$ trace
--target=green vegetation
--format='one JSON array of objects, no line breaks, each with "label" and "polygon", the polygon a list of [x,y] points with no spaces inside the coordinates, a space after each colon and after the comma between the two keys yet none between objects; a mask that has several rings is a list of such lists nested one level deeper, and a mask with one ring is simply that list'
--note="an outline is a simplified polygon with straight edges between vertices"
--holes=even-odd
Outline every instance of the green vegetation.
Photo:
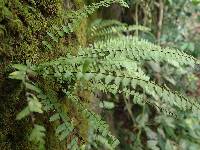
[{"label": "green vegetation", "polygon": [[[3,0],[0,4],[0,71],[0,108],[1,112],[0,149],[62,149],[72,150],[115,149],[150,149],[154,150],[161,149],[165,150],[188,149],[198,150],[200,146],[200,117],[200,103],[198,99],[198,87],[199,79],[198,74],[199,60],[198,45],[199,35],[194,33],[199,32],[199,0],[188,1],[180,0],[176,2],[171,0],[140,0],[107,0],[95,1],[77,0],[73,1],[55,0]],[[110,13],[110,19],[104,16],[110,10],[114,12],[119,12],[119,16],[115,15],[115,21]],[[188,21],[189,16],[194,23]],[[197,31],[189,33],[193,28]]]}]

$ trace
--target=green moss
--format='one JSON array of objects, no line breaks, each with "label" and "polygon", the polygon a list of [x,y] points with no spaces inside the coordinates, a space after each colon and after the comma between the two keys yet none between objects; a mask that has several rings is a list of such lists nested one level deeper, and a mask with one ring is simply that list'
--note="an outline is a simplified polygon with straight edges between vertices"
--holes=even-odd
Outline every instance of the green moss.
[{"label": "green moss", "polygon": [[77,106],[72,102],[68,99],[64,99],[63,104],[63,110],[68,114],[69,114],[70,119],[71,117],[72,122],[78,133],[79,137],[81,137],[80,142],[81,140],[80,144],[83,144],[87,142],[88,138],[88,134],[89,126],[87,118],[80,112],[78,110]]},{"label": "green moss", "polygon": [[[47,51],[46,47],[42,43],[43,40],[50,41],[52,44],[52,41],[48,35],[47,36],[47,31],[51,32],[56,34],[56,32],[52,27],[52,25],[57,25],[59,28],[66,20],[65,9],[63,6],[63,0],[16,0],[8,1],[4,0],[0,2],[0,73],[0,98],[2,101],[0,108],[1,108],[0,117],[1,122],[0,125],[0,147],[4,149],[35,149],[28,141],[28,136],[32,127],[32,123],[30,123],[28,119],[21,121],[16,121],[16,117],[17,113],[24,108],[27,104],[26,99],[23,92],[18,85],[20,83],[16,83],[12,80],[6,80],[7,76],[6,70],[7,66],[13,63],[25,63],[26,59],[33,63],[44,62],[42,61],[53,59],[64,55],[68,52],[69,48],[67,46],[69,42],[71,44],[70,49],[74,50],[73,44],[77,40],[74,38],[65,37],[59,40],[59,43],[53,43],[56,50],[51,51]],[[55,136],[54,131],[51,125],[47,125],[47,133],[48,143],[49,149],[63,149],[59,142]]]},{"label": "green moss", "polygon": [[[63,95],[64,96],[59,96],[60,89],[63,87],[60,84],[56,83],[52,80],[45,80],[42,84],[40,83],[47,95],[49,94],[47,93],[52,93],[48,96],[52,97],[52,99],[55,99],[61,103],[60,108],[61,106],[62,112],[65,112],[70,119],[71,121],[71,122],[75,128],[75,133],[78,133],[79,141],[80,141],[79,144],[81,145],[87,142],[88,138],[88,130],[89,126],[87,118],[80,112],[75,103],[74,103],[69,99],[68,99]],[[57,122],[52,123],[52,127],[51,130],[48,131],[48,138],[52,138],[55,137],[55,133],[52,133],[52,129],[56,129],[56,128],[60,123],[59,121]],[[88,97],[91,93],[85,91],[82,92],[82,96],[84,92],[85,97],[84,98],[88,100],[89,97]],[[67,139],[66,142],[62,143],[63,146],[71,142],[71,141]],[[84,99],[83,103],[86,104],[89,102],[85,100]],[[54,140],[55,144],[52,144],[55,145],[60,142]],[[48,145],[51,145],[53,141],[49,141]],[[78,96],[81,96],[80,93],[77,93]],[[71,134],[68,138],[70,139],[72,135]]]},{"label": "green moss", "polygon": [[[19,83],[15,84],[13,80],[6,80],[9,71],[5,69],[12,63],[25,63],[26,60],[36,63],[54,59],[66,55],[69,51],[76,55],[76,50],[79,45],[85,46],[87,42],[86,36],[87,24],[87,20],[84,20],[74,34],[69,35],[59,39],[58,43],[52,41],[52,39],[47,35],[47,31],[52,33],[57,36],[58,36],[57,30],[52,27],[52,25],[56,26],[59,28],[67,21],[63,0],[8,0],[10,1],[4,0],[0,2],[0,80],[0,88],[4,90],[5,86],[11,93],[6,93],[2,91],[0,94],[0,99],[4,99],[1,105],[1,113],[0,117],[1,121],[0,137],[0,141],[3,145],[0,144],[1,148],[6,143],[5,149],[35,149],[28,141],[28,134],[30,133],[32,126],[29,119],[21,121],[17,121],[15,120],[17,113],[24,108],[27,104],[26,98],[24,96],[24,92],[21,88]],[[85,143],[87,140],[88,122],[76,108],[75,106],[66,102],[63,107],[70,116],[74,122],[75,127],[79,130],[80,135]],[[55,127],[57,123],[50,125],[46,119],[38,118],[43,122],[44,122],[47,129],[47,135],[48,149],[65,149],[65,143],[60,143],[55,136],[53,128]],[[83,7],[85,3],[83,0],[75,0],[73,4],[77,10]],[[52,81],[53,86],[51,86],[56,95],[59,91],[60,85],[56,84]],[[42,42],[44,40],[51,43],[54,49],[50,51]],[[39,81],[45,89],[49,89],[44,85],[49,85],[48,81]],[[77,112],[73,114],[70,113],[73,108]]]},{"label": "green moss", "polygon": [[0,55],[5,55],[11,59],[18,62],[20,59],[22,63],[26,60],[30,60],[32,62],[36,63],[48,59],[55,58],[62,54],[62,55],[66,54],[66,49],[62,48],[66,45],[66,40],[60,40],[58,44],[55,44],[56,52],[51,53],[51,57],[44,52],[46,49],[42,42],[44,39],[50,42],[50,37],[45,33],[48,31],[52,31],[52,25],[61,26],[65,22],[66,18],[64,14],[66,9],[63,6],[63,0],[49,0],[27,1],[23,1],[13,0],[11,1],[4,1],[4,4],[0,10],[1,12],[0,33],[0,37],[4,37],[0,45],[1,52]]},{"label": "green moss", "polygon": [[[87,34],[86,30],[87,32],[87,28],[88,22],[87,24],[87,19],[86,19],[82,20],[82,21],[79,27],[76,31],[75,33],[77,37],[77,39],[80,45],[85,46],[86,46],[87,40]],[[80,9],[84,7],[85,3],[85,1],[83,0],[74,0],[75,5],[77,9]]]}]

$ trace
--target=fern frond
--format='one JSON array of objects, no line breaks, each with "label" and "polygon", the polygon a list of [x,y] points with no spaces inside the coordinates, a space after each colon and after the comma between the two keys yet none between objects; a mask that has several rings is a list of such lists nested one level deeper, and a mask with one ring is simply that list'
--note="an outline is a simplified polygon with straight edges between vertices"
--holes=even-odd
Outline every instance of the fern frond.
[{"label": "fern frond", "polygon": [[[13,67],[18,70],[13,72],[8,76],[12,79],[21,80],[22,84],[24,87],[26,93],[26,97],[28,104],[21,112],[17,114],[16,119],[19,120],[20,120],[34,113],[43,113],[42,103],[39,100],[37,96],[40,94],[41,94],[41,90],[30,81],[28,77],[28,74],[34,74],[34,73],[29,66],[18,64],[14,64]],[[44,141],[45,133],[46,129],[43,126],[35,124],[33,129],[30,135],[30,141],[36,144],[37,145],[39,150],[45,150],[45,139]]]},{"label": "fern frond", "polygon": [[148,60],[161,61],[165,61],[169,63],[185,65],[189,65],[193,66],[200,63],[198,60],[191,56],[186,54],[186,53],[179,51],[175,49],[167,48],[162,48],[151,43],[146,41],[146,40],[139,39],[136,37],[128,36],[124,36],[118,38],[110,39],[106,41],[102,41],[94,43],[94,45],[92,45],[84,51],[81,48],[79,51],[79,55],[82,56],[95,57],[99,56],[101,58],[113,59],[113,57],[118,58],[122,57],[122,56],[128,59],[137,61]]},{"label": "fern frond", "polygon": [[171,116],[175,118],[178,118],[176,112],[172,107],[167,107],[169,106],[165,104],[167,103],[163,103],[159,101],[156,102],[147,97],[145,94],[142,94],[138,92],[135,92],[134,94],[133,103],[134,103],[138,104],[142,106],[146,103],[156,108],[163,113],[167,115]]},{"label": "fern frond", "polygon": [[91,28],[89,28],[88,34],[88,38],[92,40],[96,39],[99,40],[105,40],[111,38],[116,38],[114,37],[118,36],[125,34],[123,33],[130,34],[130,32],[137,30],[141,31],[146,32],[150,31],[150,29],[146,27],[138,25],[130,25],[128,26],[127,24],[119,22],[120,21],[112,20],[98,20],[94,22],[96,23],[92,23]]},{"label": "fern frond", "polygon": [[129,7],[127,3],[123,0],[103,0],[97,3],[92,3],[91,5],[87,6],[86,6],[83,8],[77,11],[73,11],[70,15],[71,16],[67,16],[71,19],[69,20],[75,21],[79,21],[87,17],[89,17],[87,16],[93,13],[98,9],[101,7],[108,7],[113,3],[117,3],[124,7]]},{"label": "fern frond", "polygon": [[97,134],[95,138],[96,141],[99,135],[100,135],[104,137],[106,139],[104,144],[105,144],[109,145],[111,149],[115,148],[119,143],[118,139],[117,139],[113,136],[109,130],[109,126],[108,125],[105,121],[101,120],[101,117],[98,115],[89,110],[88,108],[81,103],[78,97],[68,93],[67,95],[69,99],[71,99],[76,105],[79,109],[87,118],[91,127],[98,133],[95,134]]},{"label": "fern frond", "polygon": [[[56,27],[54,25],[54,29],[57,31],[58,35],[54,35],[53,33],[49,32],[47,32],[50,38],[51,39],[55,42],[58,42],[59,40],[59,38],[64,37],[64,35],[74,32],[77,28],[82,20],[86,18],[93,13],[98,9],[101,7],[107,7],[111,5],[113,3],[117,3],[124,7],[128,7],[128,4],[123,0],[103,0],[98,3],[92,3],[92,4],[88,6],[83,6],[85,7],[77,11],[73,11],[70,15],[68,15],[69,22],[65,25],[62,25],[62,28]],[[45,41],[41,42],[48,48],[51,50],[52,50],[52,46],[49,42]]]},{"label": "fern frond", "polygon": [[43,126],[35,124],[33,129],[30,135],[30,138],[29,138],[31,142],[32,142],[38,145],[38,149],[41,150],[45,150],[45,141],[44,139],[46,130]]},{"label": "fern frond", "polygon": [[[102,83],[103,88],[104,86],[104,83],[107,87],[110,83],[116,82],[116,80],[120,81],[120,86],[122,86],[124,88],[128,88],[129,84],[134,89],[137,85],[141,87],[148,95],[150,95],[157,101],[161,100],[161,102],[166,103],[172,106],[177,107],[182,110],[186,111],[187,110],[191,110],[195,113],[198,113],[200,110],[200,104],[191,99],[190,100],[186,98],[186,97],[175,92],[175,93],[170,90],[159,86],[154,83],[149,81],[141,80],[140,78],[128,77],[120,76],[116,76],[108,75],[100,73],[93,73],[93,81],[95,83],[93,84]],[[98,87],[95,87],[100,90],[102,89],[102,88],[99,84],[98,85]],[[87,78],[83,76],[86,74],[82,74],[82,76],[85,80]],[[129,95],[133,94],[130,91]],[[109,90],[110,93],[113,90]],[[92,73],[89,73],[91,77],[91,75]],[[108,89],[104,88],[108,91]],[[80,77],[80,72],[79,75]],[[112,93],[115,94],[117,93]]]},{"label": "fern frond", "polygon": [[[59,79],[63,80],[67,79],[69,82],[69,78],[75,80],[80,80],[78,81],[84,80],[91,81],[93,86],[93,91],[97,90],[101,90],[104,92],[112,92],[113,88],[109,89],[109,85],[114,86],[114,94],[119,91],[128,88],[136,89],[136,85],[142,88],[146,94],[151,95],[156,101],[160,101],[167,104],[185,111],[187,110],[191,110],[196,113],[200,111],[200,104],[190,99],[190,100],[183,96],[166,88],[161,87],[152,82],[148,78],[144,79],[140,74],[131,74],[126,71],[122,71],[123,64],[117,64],[119,68],[117,69],[108,61],[106,59],[104,63],[98,62],[94,59],[89,62],[89,59],[85,59],[80,57],[73,57],[68,59],[61,59],[55,63],[56,62],[52,62],[55,69],[56,68],[63,68],[61,73],[58,69],[55,71],[58,72],[57,75],[60,74]],[[87,69],[83,69],[83,67],[86,61],[88,62]],[[130,92],[129,95],[133,95],[135,94]],[[65,72],[64,67],[67,68]],[[67,78],[65,77],[67,72]]]},{"label": "fern frond", "polygon": [[[101,117],[88,109],[87,108],[84,104],[82,104],[78,97],[68,92],[66,92],[68,100],[71,100],[76,106],[78,110],[79,111],[87,118],[91,128],[93,128],[96,135],[94,138],[95,141],[98,135],[104,136],[106,140],[107,138],[107,143],[110,147],[115,148],[119,143],[119,141],[113,136],[111,134],[105,121],[101,120]],[[47,105],[51,105],[50,106],[49,108],[55,111],[56,109],[56,113],[52,116],[50,117],[50,121],[58,121],[58,120],[62,122],[56,129],[56,133],[61,141],[67,138],[69,135],[74,129],[69,117],[68,118],[67,114],[61,111],[61,105],[51,96],[50,95],[51,99],[49,98],[45,95],[41,95],[40,98],[43,98],[43,102]],[[68,145],[68,148],[76,147],[78,149],[77,145],[78,147],[77,141],[78,138],[75,134],[74,136],[76,137],[72,138],[72,139]]]},{"label": "fern frond", "polygon": [[30,68],[24,65],[18,64],[14,64],[13,67],[18,70],[13,72],[9,75],[9,78],[19,80],[21,80],[26,92],[26,96],[28,104],[20,113],[19,112],[16,118],[18,120],[20,120],[28,116],[32,113],[43,113],[42,106],[41,102],[38,100],[37,95],[41,93],[41,91],[38,87],[31,83],[31,82],[28,78],[28,74],[33,74],[33,73]]},{"label": "fern frond", "polygon": [[[40,94],[40,98],[41,98],[43,103],[45,106],[47,112],[49,112],[51,110],[56,112],[51,116],[49,120],[52,122],[56,121],[60,121],[60,126],[59,124],[55,131],[57,136],[58,136],[59,140],[62,141],[66,139],[74,129],[74,127],[72,123],[71,124],[71,120],[68,116],[67,113],[62,110],[62,106],[61,105],[53,95],[49,93],[50,94],[44,95],[45,94]],[[75,138],[77,138],[76,135]]]}]

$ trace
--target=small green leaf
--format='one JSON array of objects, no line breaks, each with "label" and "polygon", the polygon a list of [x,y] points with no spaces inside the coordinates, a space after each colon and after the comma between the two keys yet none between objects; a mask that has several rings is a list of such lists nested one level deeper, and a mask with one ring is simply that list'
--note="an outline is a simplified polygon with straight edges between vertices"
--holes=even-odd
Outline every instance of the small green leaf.
[{"label": "small green leaf", "polygon": [[122,81],[122,85],[125,86],[126,86],[132,81],[128,78],[124,78]]},{"label": "small green leaf", "polygon": [[115,106],[113,102],[105,101],[101,102],[100,101],[99,107],[100,105],[100,108],[113,109]]},{"label": "small green leaf", "polygon": [[63,27],[63,31],[66,33],[69,33],[70,31],[69,27],[65,26],[61,26]]},{"label": "small green leaf", "polygon": [[16,72],[11,72],[13,73],[9,74],[9,78],[18,80],[22,80],[23,81],[25,77],[26,73],[23,71],[14,71]]},{"label": "small green leaf", "polygon": [[26,72],[27,68],[27,66],[26,65],[18,64],[13,64],[12,66],[16,69],[20,70],[18,71],[22,71]]},{"label": "small green leaf", "polygon": [[30,114],[30,112],[29,107],[24,108],[19,114],[18,112],[16,119],[19,120],[20,120],[24,118]]},{"label": "small green leaf", "polygon": [[62,31],[57,31],[60,37],[64,37],[64,32]]},{"label": "small green leaf", "polygon": [[97,74],[95,78],[97,81],[102,79],[106,76],[100,73],[98,74]]},{"label": "small green leaf", "polygon": [[37,87],[36,86],[26,82],[25,85],[26,88],[30,90],[34,91],[38,93],[41,93],[41,90]]},{"label": "small green leaf", "polygon": [[65,139],[69,134],[71,132],[69,130],[65,130],[64,133],[63,131],[59,137],[60,142],[61,141]]},{"label": "small green leaf", "polygon": [[54,114],[53,116],[51,116],[49,120],[51,121],[49,122],[52,122],[60,119],[60,117],[59,113]]},{"label": "small green leaf", "polygon": [[28,106],[31,112],[34,112],[43,113],[42,109],[42,105],[38,100],[36,97],[30,98],[29,96],[28,100],[29,100]]},{"label": "small green leaf", "polygon": [[159,147],[157,147],[158,141],[154,140],[148,140],[147,143],[147,147],[152,150],[159,150]]},{"label": "small green leaf", "polygon": [[137,80],[133,79],[131,81],[131,85],[133,89],[135,89],[137,85]]},{"label": "small green leaf", "polygon": [[39,125],[35,124],[33,129],[30,135],[29,140],[34,143],[38,145],[38,149],[41,150],[45,150],[45,140],[44,140],[46,129],[45,130],[44,126]]},{"label": "small green leaf", "polygon": [[90,61],[89,60],[85,60],[85,61],[82,68],[82,72],[84,73],[88,71],[89,69]]},{"label": "small green leaf", "polygon": [[108,84],[113,80],[113,76],[109,75],[105,77],[105,83]]},{"label": "small green leaf", "polygon": [[50,44],[46,41],[42,41],[42,45],[43,43],[48,49],[52,50],[52,45]]},{"label": "small green leaf", "polygon": [[54,40],[52,41],[58,42],[58,38],[50,32],[47,32],[47,34]]},{"label": "small green leaf", "polygon": [[58,134],[66,129],[66,126],[64,122],[63,124],[59,125],[56,129],[56,134]]},{"label": "small green leaf", "polygon": [[76,76],[79,81],[83,76],[84,76],[82,72],[78,72]]},{"label": "small green leaf", "polygon": [[115,140],[112,144],[111,146],[115,148],[116,146],[120,144],[119,140],[117,139],[115,139]]},{"label": "small green leaf", "polygon": [[86,80],[90,80],[95,76],[91,73],[87,73],[84,75],[84,79]]},{"label": "small green leaf", "polygon": [[115,84],[118,85],[120,84],[121,80],[121,78],[120,77],[116,77],[115,80]]}]

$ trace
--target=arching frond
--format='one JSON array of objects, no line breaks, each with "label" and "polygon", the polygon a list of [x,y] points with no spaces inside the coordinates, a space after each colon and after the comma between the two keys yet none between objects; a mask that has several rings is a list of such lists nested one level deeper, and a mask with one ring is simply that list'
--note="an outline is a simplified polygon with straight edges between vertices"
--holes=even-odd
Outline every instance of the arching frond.
[{"label": "arching frond", "polygon": [[137,30],[141,31],[146,32],[150,31],[150,29],[146,27],[138,25],[128,25],[115,20],[103,20],[97,19],[99,20],[95,20],[94,23],[91,24],[91,26],[88,31],[88,39],[93,41],[98,40],[105,40],[111,38],[115,38],[121,36],[123,36],[123,34],[129,34],[133,31]]},{"label": "arching frond", "polygon": [[[174,92],[167,88],[161,87],[157,85],[153,82],[149,81],[149,78],[144,76],[141,72],[137,72],[137,68],[135,71],[135,75],[133,72],[127,72],[129,71],[122,62],[120,65],[119,61],[112,60],[112,63],[106,60],[99,61],[96,59],[77,57],[71,57],[64,59],[64,58],[54,62],[50,63],[46,66],[47,71],[46,69],[43,73],[49,72],[48,75],[52,75],[48,70],[48,65],[52,70],[52,72],[56,72],[57,77],[56,78],[63,81],[66,80],[80,80],[78,81],[86,80],[92,82],[93,90],[100,90],[104,92],[112,92],[113,88],[109,89],[109,85],[114,86],[114,90],[113,95],[128,88],[130,91],[129,95],[135,95],[131,91],[131,89],[136,89],[136,85],[142,88],[146,94],[151,95],[156,101],[160,101],[167,104],[185,111],[187,110],[191,110],[196,113],[200,111],[200,104],[197,102],[190,99],[190,100],[184,96],[175,92]],[[56,76],[52,74],[54,77]],[[56,68],[56,70],[53,69]]]},{"label": "arching frond", "polygon": [[110,59],[115,58],[119,58],[124,57],[131,60],[138,61],[147,60],[162,61],[166,61],[166,62],[175,64],[176,63],[183,65],[189,65],[194,66],[195,64],[199,64],[199,61],[197,60],[193,57],[175,49],[167,48],[162,48],[147,41],[142,39],[138,39],[137,37],[128,36],[124,36],[118,38],[110,39],[106,41],[101,41],[96,43],[88,48],[84,50],[79,49],[79,55],[82,56],[97,57]]}]

